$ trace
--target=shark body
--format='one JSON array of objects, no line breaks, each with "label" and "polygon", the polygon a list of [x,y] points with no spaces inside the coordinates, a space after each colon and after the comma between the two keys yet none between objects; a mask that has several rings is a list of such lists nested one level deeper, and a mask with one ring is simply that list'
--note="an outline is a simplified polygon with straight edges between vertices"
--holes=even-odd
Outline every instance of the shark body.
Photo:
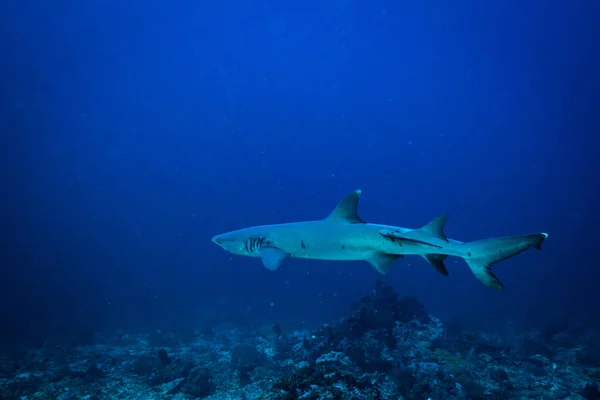
[{"label": "shark body", "polygon": [[397,260],[407,255],[417,255],[423,257],[438,272],[447,276],[449,272],[443,263],[447,256],[455,256],[463,259],[477,278],[485,285],[494,289],[503,290],[504,286],[491,270],[493,264],[519,254],[531,247],[541,249],[541,245],[548,235],[543,233],[487,239],[470,242],[462,242],[447,238],[443,231],[448,215],[439,216],[421,228],[413,229],[364,222],[358,215],[358,203],[362,191],[358,190],[351,193],[342,200],[328,217],[320,220],[249,227],[215,236],[213,242],[233,254],[252,257],[260,257],[266,268],[273,271],[277,270],[285,259],[294,258],[339,261],[349,261],[360,260],[366,261],[381,274],[386,274]]}]

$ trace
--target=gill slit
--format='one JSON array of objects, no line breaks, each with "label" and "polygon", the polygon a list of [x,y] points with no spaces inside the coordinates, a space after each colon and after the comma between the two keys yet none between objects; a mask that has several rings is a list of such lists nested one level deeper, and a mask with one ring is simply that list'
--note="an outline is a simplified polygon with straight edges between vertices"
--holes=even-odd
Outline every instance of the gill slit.
[{"label": "gill slit", "polygon": [[245,247],[247,252],[252,254],[256,254],[259,253],[265,240],[264,238],[249,238],[245,243]]}]

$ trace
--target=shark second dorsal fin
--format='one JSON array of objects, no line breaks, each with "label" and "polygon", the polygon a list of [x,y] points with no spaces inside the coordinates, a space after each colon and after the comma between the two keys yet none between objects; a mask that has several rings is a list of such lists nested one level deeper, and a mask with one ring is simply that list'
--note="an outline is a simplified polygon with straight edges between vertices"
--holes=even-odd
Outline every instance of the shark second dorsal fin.
[{"label": "shark second dorsal fin", "polygon": [[355,224],[364,222],[358,215],[357,209],[361,193],[361,190],[356,190],[345,197],[336,207],[326,219],[333,222],[348,223]]},{"label": "shark second dorsal fin", "polygon": [[448,218],[448,214],[444,214],[433,219],[427,224],[418,230],[428,233],[433,236],[443,240],[447,242],[448,240],[443,231],[446,222]]}]

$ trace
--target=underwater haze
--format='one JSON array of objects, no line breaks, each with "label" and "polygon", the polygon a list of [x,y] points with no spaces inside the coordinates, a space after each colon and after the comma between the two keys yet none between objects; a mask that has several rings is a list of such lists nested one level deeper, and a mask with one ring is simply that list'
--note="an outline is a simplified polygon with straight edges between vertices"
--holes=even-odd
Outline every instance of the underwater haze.
[{"label": "underwater haze", "polygon": [[[3,88],[0,93],[1,211],[0,348],[6,353],[75,346],[136,346],[150,334],[149,354],[157,353],[162,367],[183,350],[170,342],[151,343],[155,335],[189,335],[178,342],[206,340],[213,334],[231,338],[231,332],[258,333],[277,344],[283,335],[319,337],[310,333],[347,315],[357,301],[392,287],[398,298],[413,298],[447,331],[486,331],[510,342],[538,331],[548,332],[546,348],[570,347],[551,343],[555,334],[572,335],[574,353],[600,348],[600,339],[585,343],[572,329],[600,336],[598,238],[600,182],[600,77],[600,3],[593,1],[448,1],[317,0],[301,1],[72,1],[6,0],[0,7],[0,70]],[[232,255],[212,243],[212,236],[245,227],[325,218],[348,193],[362,189],[359,214],[366,222],[416,228],[447,212],[446,236],[461,241],[548,232],[542,251],[531,249],[492,268],[507,289],[500,293],[481,284],[461,258],[446,259],[449,276],[439,274],[419,256],[406,256],[382,276],[366,262],[286,260],[278,271],[268,271],[259,259]],[[219,369],[213,360],[203,362],[195,378],[184,374],[158,398],[225,398],[227,373],[240,379],[229,398],[266,398],[261,376],[280,379],[262,360]],[[65,395],[45,378],[16,389],[14,385],[36,372],[15,356],[18,367],[0,368],[0,399],[47,393],[49,399]],[[104,360],[78,377],[96,388],[93,393],[84,388],[72,398],[117,398],[108,390],[116,375]],[[576,388],[557,383],[562,394],[596,398],[600,365],[584,365]],[[395,398],[477,398],[477,390],[443,395],[418,390],[396,377]],[[543,377],[561,365],[556,354],[535,350],[522,357],[542,355],[549,361],[526,373]],[[394,327],[381,328],[399,342],[414,330],[396,318]],[[362,372],[403,375],[398,368],[416,363],[389,356],[396,366]],[[350,359],[339,365],[361,365],[346,347],[329,349]],[[526,398],[515,381],[500,398]],[[381,385],[376,395],[353,383],[368,398],[387,398]],[[298,393],[312,385],[270,389]],[[190,390],[190,381],[208,383]],[[353,398],[348,392],[330,398]],[[165,378],[156,387],[176,381]],[[356,339],[345,334],[340,343]]]}]

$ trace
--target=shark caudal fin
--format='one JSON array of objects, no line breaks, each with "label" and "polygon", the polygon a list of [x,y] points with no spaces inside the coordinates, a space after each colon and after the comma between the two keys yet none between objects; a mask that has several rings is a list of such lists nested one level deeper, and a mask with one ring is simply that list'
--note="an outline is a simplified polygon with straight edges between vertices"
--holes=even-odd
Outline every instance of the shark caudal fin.
[{"label": "shark caudal fin", "polygon": [[461,245],[466,253],[463,258],[477,278],[485,285],[497,290],[503,290],[504,286],[491,270],[491,266],[496,263],[505,260],[523,252],[531,247],[541,250],[541,243],[549,236],[545,233],[540,233],[521,236],[495,238],[464,243]]}]

